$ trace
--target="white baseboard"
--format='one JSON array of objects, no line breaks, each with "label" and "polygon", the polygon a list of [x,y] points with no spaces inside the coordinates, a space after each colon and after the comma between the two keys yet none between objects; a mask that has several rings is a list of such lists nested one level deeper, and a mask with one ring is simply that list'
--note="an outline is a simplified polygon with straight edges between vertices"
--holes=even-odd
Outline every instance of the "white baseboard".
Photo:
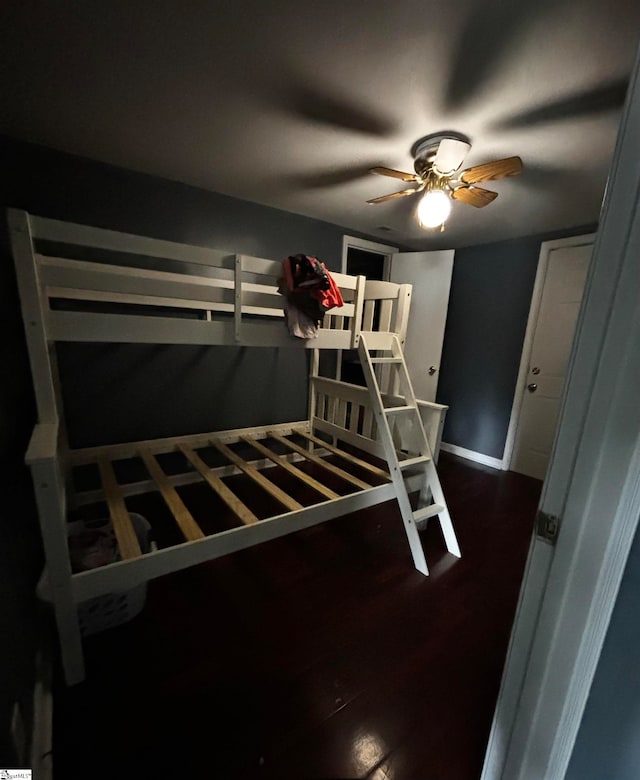
[{"label": "white baseboard", "polygon": [[474,461],[493,468],[503,470],[503,460],[455,445],[444,442],[439,446],[441,450],[469,460]]}]

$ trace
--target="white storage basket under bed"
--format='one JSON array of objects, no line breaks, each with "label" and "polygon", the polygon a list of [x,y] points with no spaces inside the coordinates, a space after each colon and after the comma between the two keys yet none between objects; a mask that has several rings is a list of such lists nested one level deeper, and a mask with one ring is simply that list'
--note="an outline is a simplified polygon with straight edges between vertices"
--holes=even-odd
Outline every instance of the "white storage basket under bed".
[{"label": "white storage basket under bed", "polygon": [[[81,634],[87,636],[118,626],[132,619],[140,613],[145,605],[147,585],[144,583],[128,590],[116,591],[84,601],[78,605],[78,612]],[[144,517],[135,513],[130,513],[132,524],[139,542],[142,553],[146,553],[157,548],[154,542],[150,541],[151,526]],[[114,537],[113,527],[108,519],[93,521],[75,521],[69,524],[69,536],[73,537],[87,531],[102,531],[110,537]],[[49,588],[46,567],[37,586],[37,596],[48,603],[52,601]],[[118,550],[114,539],[113,549]]]}]

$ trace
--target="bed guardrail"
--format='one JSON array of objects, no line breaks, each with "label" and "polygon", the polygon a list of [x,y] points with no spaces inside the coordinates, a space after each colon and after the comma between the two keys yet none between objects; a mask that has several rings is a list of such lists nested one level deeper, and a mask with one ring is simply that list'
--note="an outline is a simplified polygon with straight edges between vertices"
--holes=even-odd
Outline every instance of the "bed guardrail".
[{"label": "bed guardrail", "polygon": [[32,277],[21,284],[21,297],[31,299],[41,307],[46,341],[94,341],[143,343],[235,344],[247,346],[299,346],[335,349],[357,348],[361,330],[373,332],[383,342],[387,333],[405,333],[411,286],[367,281],[362,277],[331,273],[346,303],[326,315],[317,339],[297,340],[289,336],[283,326],[282,296],[277,292],[282,263],[273,260],[139,236],[33,216],[10,209],[9,220],[15,243],[20,235],[23,261],[33,267]]},{"label": "bed guardrail", "polygon": [[[340,440],[382,459],[386,457],[377,434],[377,427],[371,404],[368,388],[321,376],[312,376],[310,380],[313,388],[314,404],[310,420],[313,430],[329,436],[334,440]],[[431,402],[418,400],[418,406],[432,453],[437,461],[445,418],[448,406]],[[398,451],[403,449],[403,432],[396,420],[391,419],[390,423]],[[404,398],[390,393],[382,393],[383,400],[387,406],[400,406],[406,402]]]}]

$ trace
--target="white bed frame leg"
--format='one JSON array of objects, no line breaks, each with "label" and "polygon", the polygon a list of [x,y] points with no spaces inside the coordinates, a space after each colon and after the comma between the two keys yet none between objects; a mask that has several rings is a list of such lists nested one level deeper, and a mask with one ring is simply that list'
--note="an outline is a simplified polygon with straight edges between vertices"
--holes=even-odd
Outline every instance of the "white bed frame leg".
[{"label": "white bed frame leg", "polygon": [[49,458],[30,463],[31,467],[47,565],[47,575],[59,637],[62,662],[65,678],[68,685],[73,685],[85,680],[85,670],[79,621],[71,581],[72,571],[67,543],[65,497],[63,482],[56,459]]},{"label": "white bed frame leg", "polygon": [[77,613],[77,608],[70,587],[52,588],[53,604],[60,646],[62,664],[66,683],[70,686],[78,684],[85,679],[85,668],[80,629]]}]

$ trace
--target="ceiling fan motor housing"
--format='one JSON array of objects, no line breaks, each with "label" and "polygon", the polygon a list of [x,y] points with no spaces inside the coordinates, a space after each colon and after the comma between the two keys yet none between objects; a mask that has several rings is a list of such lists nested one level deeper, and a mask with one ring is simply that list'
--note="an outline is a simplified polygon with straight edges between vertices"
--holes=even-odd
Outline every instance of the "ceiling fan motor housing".
[{"label": "ceiling fan motor housing", "polygon": [[[467,137],[457,133],[447,132],[446,133],[432,134],[419,140],[411,150],[414,157],[414,169],[419,176],[425,178],[432,172],[439,176],[449,176],[460,167],[471,145]],[[446,155],[453,160],[453,167],[449,164],[449,170],[439,170],[433,167],[437,157],[443,157],[443,151],[448,146],[453,155]],[[452,143],[443,145],[442,150],[440,147],[443,141]]]}]

